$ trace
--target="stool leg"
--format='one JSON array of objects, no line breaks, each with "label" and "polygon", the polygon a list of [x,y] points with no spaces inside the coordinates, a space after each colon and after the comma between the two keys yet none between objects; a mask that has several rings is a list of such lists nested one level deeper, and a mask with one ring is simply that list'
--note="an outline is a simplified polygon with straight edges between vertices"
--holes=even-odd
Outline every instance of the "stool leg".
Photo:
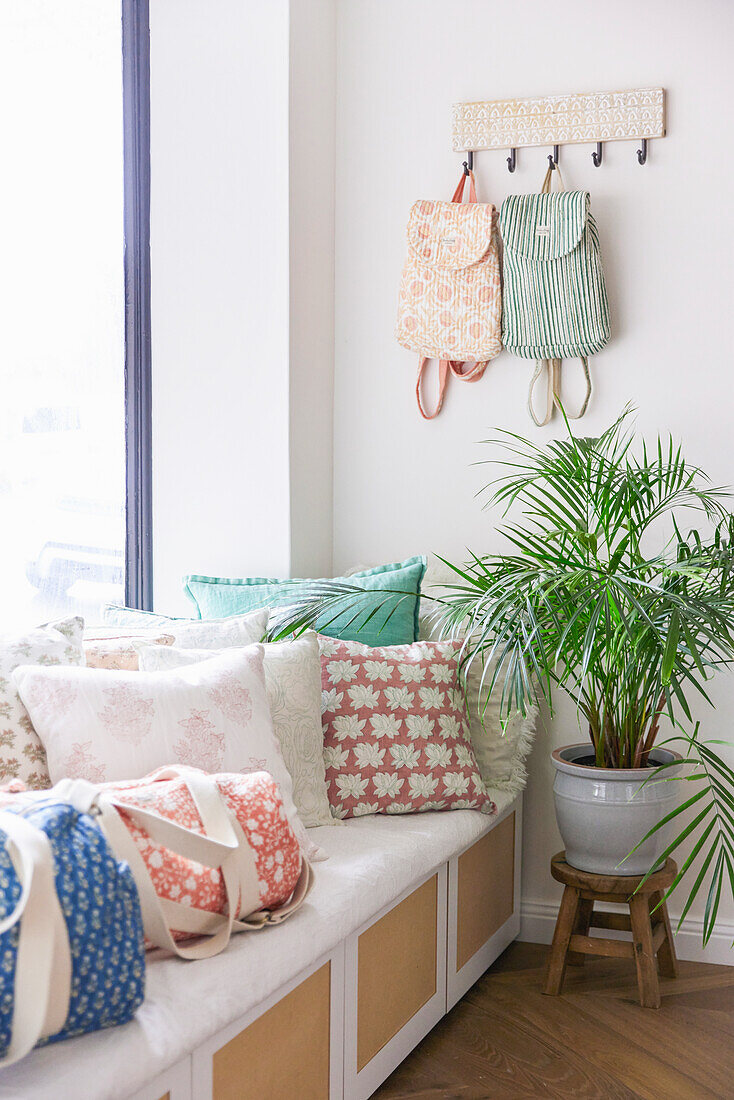
[{"label": "stool leg", "polygon": [[[593,912],[594,901],[590,899],[579,898],[575,923],[573,933],[584,936],[588,936]],[[584,965],[586,957],[583,953],[579,952],[569,951],[567,954],[567,965],[580,966]]]},{"label": "stool leg", "polygon": [[656,962],[653,947],[651,920],[647,896],[636,894],[630,898],[630,914],[640,999],[642,1007],[660,1008],[660,996]]},{"label": "stool leg", "polygon": [[[653,924],[662,923],[665,928],[665,937],[658,950],[657,958],[660,972],[663,976],[673,978],[678,977],[678,964],[666,901],[662,901],[659,908],[652,916]],[[650,895],[649,903],[651,911],[660,903],[663,896],[661,892],[656,892]]]},{"label": "stool leg", "polygon": [[544,988],[543,992],[548,995],[558,995],[561,990],[566,966],[568,946],[575,924],[579,899],[579,890],[566,884],[556,923],[552,945],[548,960]]}]

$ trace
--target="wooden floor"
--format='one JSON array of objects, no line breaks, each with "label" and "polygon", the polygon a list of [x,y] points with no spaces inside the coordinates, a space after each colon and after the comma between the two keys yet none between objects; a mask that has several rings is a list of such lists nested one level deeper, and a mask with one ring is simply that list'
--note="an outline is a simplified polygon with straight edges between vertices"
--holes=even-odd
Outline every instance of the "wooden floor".
[{"label": "wooden floor", "polygon": [[712,1097],[734,1100],[734,968],[682,961],[678,980],[661,980],[662,1007],[658,1010],[642,1009],[638,1005],[634,962],[620,959],[587,959],[584,968],[568,967],[562,996],[549,998],[540,993],[547,946],[515,942],[374,1095],[375,1100],[530,1100],[535,1097],[582,1100],[707,1100]]}]

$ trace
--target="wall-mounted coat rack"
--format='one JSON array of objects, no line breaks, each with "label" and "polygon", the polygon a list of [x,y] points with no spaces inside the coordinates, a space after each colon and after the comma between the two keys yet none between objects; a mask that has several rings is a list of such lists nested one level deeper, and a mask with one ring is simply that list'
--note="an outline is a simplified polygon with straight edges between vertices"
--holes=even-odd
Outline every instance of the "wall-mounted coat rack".
[{"label": "wall-mounted coat rack", "polygon": [[665,90],[661,88],[642,88],[625,91],[462,103],[453,106],[452,145],[454,152],[467,151],[466,169],[472,169],[474,151],[509,148],[508,171],[515,172],[517,148],[551,145],[554,152],[547,157],[552,168],[558,164],[560,145],[589,142],[597,144],[592,156],[593,163],[597,168],[603,163],[603,143],[607,141],[641,140],[641,148],[637,149],[637,160],[643,166],[647,161],[647,140],[665,136]]}]

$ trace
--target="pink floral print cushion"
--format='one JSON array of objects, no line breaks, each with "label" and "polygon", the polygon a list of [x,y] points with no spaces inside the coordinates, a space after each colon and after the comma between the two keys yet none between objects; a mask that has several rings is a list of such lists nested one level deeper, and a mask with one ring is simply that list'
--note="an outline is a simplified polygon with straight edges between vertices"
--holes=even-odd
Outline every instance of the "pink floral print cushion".
[{"label": "pink floral print cushion", "polygon": [[269,772],[278,784],[289,820],[307,855],[314,851],[292,801],[292,783],[273,729],[263,670],[263,646],[258,644],[230,650],[184,668],[162,672],[120,671],[104,669],[22,666],[13,673],[14,682],[46,750],[51,781],[80,777],[96,783],[140,778],[160,767],[180,763],[211,773],[236,773]]},{"label": "pink floral print cushion", "polygon": [[463,700],[457,677],[458,643],[417,642],[411,645],[371,648],[355,643],[321,638],[320,642],[322,669],[324,748],[328,794],[333,813],[340,819],[378,813],[401,813],[466,808],[492,813],[496,809],[479,774],[464,714]]}]

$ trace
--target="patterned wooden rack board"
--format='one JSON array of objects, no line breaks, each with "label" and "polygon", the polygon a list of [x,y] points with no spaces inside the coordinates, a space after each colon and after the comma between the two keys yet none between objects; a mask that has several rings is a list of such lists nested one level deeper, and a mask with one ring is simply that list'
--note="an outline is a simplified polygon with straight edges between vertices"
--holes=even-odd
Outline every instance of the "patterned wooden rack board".
[{"label": "patterned wooden rack board", "polygon": [[452,147],[455,152],[592,142],[663,137],[665,133],[665,90],[661,88],[641,88],[627,91],[561,95],[518,99],[460,103],[453,106]]}]

